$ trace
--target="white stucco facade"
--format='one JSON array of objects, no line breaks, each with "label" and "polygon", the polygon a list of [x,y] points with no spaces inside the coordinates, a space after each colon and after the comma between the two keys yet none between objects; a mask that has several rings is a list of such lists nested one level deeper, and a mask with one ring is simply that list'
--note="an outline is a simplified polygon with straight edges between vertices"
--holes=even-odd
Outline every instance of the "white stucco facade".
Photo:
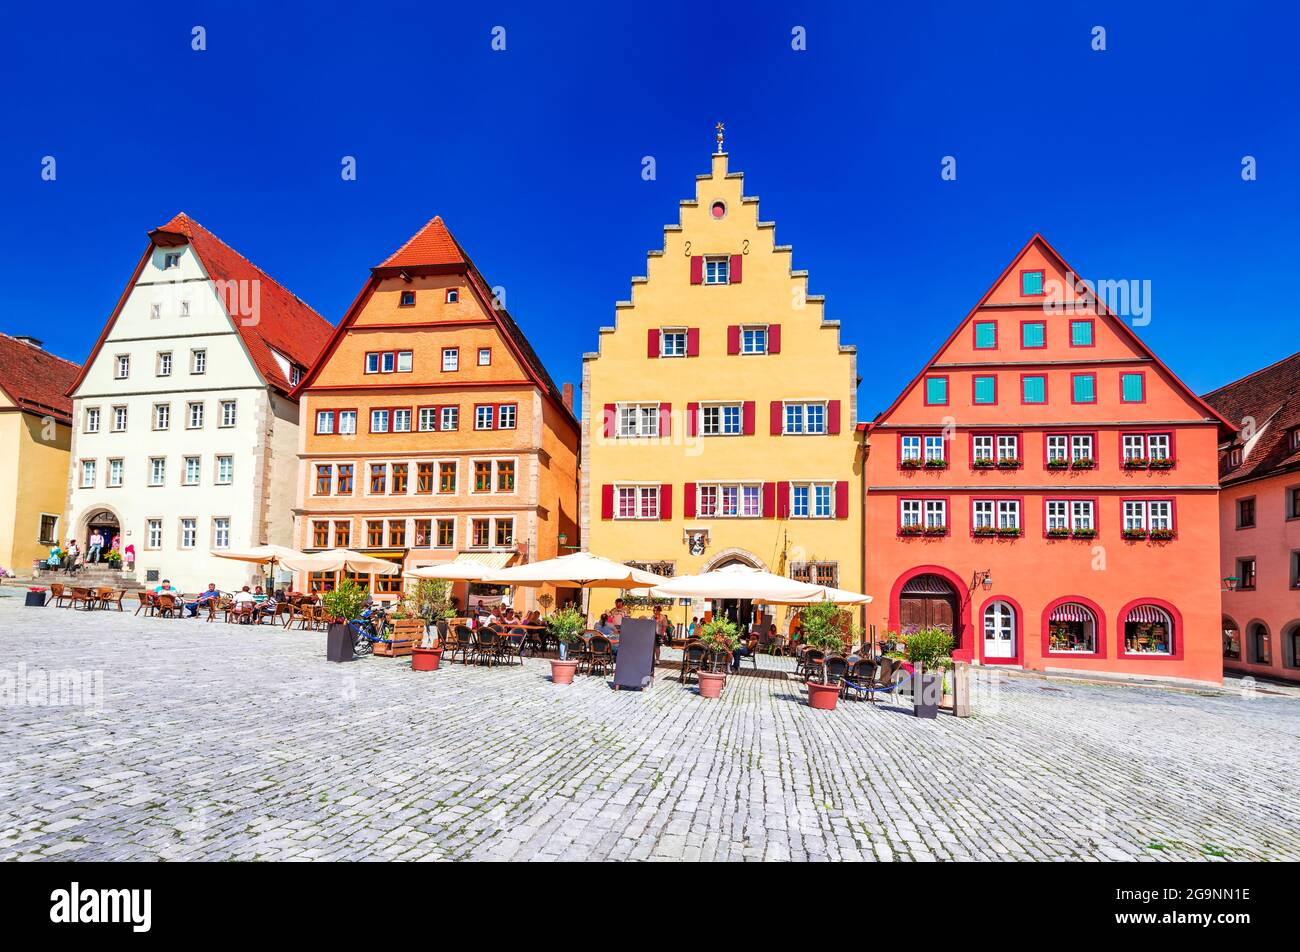
[{"label": "white stucco facade", "polygon": [[85,552],[92,525],[118,523],[123,548],[134,545],[136,577],[143,582],[165,577],[184,591],[195,591],[214,581],[224,591],[257,581],[259,567],[212,556],[213,548],[242,548],[266,542],[291,545],[296,468],[298,405],[264,380],[203,263],[190,245],[152,247],[75,392],[67,509],[62,542],[74,535]]}]

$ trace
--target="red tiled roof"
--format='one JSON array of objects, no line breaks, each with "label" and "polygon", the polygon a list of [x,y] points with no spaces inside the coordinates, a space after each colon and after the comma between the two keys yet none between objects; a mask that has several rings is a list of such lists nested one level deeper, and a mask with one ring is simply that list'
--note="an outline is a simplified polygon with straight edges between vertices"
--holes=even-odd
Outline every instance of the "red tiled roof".
[{"label": "red tiled roof", "polygon": [[80,366],[15,337],[0,333],[0,388],[9,399],[21,409],[42,415],[49,414],[65,422],[71,420],[72,402],[64,393],[80,373]]},{"label": "red tiled roof", "polygon": [[436,265],[463,265],[466,261],[464,254],[446,227],[440,216],[435,216],[378,267],[412,267]]},{"label": "red tiled roof", "polygon": [[[265,382],[287,393],[293,387],[272,352],[276,351],[305,370],[309,368],[328,340],[333,329],[332,325],[303,301],[186,214],[182,212],[165,225],[149,234],[154,240],[169,235],[181,235],[191,244],[211,279],[246,286],[248,282],[258,281],[259,310],[255,320],[249,320],[234,308],[231,317]],[[235,291],[227,302],[227,310],[237,303]]]},{"label": "red tiled roof", "polygon": [[[1220,455],[1220,481],[1226,483],[1258,478],[1300,467],[1300,449],[1293,446],[1291,432],[1300,425],[1300,352],[1204,395],[1203,399],[1225,417],[1247,430],[1248,420],[1253,420],[1253,432],[1259,436],[1244,454],[1241,464],[1233,468],[1228,465],[1229,451]],[[1242,432],[1228,448],[1245,448],[1247,432]]]}]

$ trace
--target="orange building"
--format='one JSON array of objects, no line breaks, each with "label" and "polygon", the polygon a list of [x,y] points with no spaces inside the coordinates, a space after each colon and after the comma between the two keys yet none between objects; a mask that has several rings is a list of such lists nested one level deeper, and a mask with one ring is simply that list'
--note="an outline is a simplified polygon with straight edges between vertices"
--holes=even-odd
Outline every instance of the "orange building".
[{"label": "orange building", "polygon": [[1236,438],[1220,448],[1220,533],[1222,544],[1220,571],[1226,583],[1222,598],[1224,668],[1239,673],[1300,681],[1300,352],[1206,395],[1204,400],[1242,429]]},{"label": "orange building", "polygon": [[1217,483],[1217,445],[1235,429],[1183,385],[1120,319],[1073,277],[1074,273],[1043,238],[1033,237],[894,403],[867,427],[868,441],[866,526],[867,590],[876,596],[867,617],[878,633],[939,625],[953,629],[959,659],[1035,669],[1221,683]]},{"label": "orange building", "polygon": [[[432,220],[375,269],[313,367],[294,393],[302,398],[301,466],[296,544],[307,551],[344,546],[396,561],[407,569],[459,558],[502,568],[516,560],[546,559],[560,554],[561,534],[576,542],[578,423],[572,411],[571,389],[558,390],[523,333],[439,217]],[[400,592],[401,575],[366,579],[378,596]],[[334,584],[334,578],[319,574],[307,581],[316,590]],[[461,582],[454,593],[463,600],[466,586]]]}]

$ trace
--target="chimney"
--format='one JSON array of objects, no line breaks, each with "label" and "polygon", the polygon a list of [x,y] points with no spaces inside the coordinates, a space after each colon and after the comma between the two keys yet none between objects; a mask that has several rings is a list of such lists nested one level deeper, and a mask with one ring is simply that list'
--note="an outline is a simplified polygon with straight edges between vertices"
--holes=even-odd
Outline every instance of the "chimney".
[{"label": "chimney", "polygon": [[13,335],[15,339],[23,342],[38,349],[43,349],[43,341],[32,336],[28,335]]},{"label": "chimney", "polygon": [[565,407],[571,412],[573,412],[573,385],[570,383],[564,383],[562,386],[562,400]]}]

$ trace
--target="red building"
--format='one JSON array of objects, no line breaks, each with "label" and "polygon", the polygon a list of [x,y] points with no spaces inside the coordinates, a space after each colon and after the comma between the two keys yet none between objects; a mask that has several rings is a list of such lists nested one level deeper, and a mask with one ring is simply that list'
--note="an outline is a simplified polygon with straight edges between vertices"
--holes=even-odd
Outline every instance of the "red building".
[{"label": "red building", "polygon": [[1225,670],[1300,682],[1300,422],[1300,354],[1296,354],[1206,395],[1205,401],[1241,428],[1236,438],[1220,447],[1220,532],[1222,544],[1220,571],[1226,581],[1223,597],[1223,653]]},{"label": "red building", "polygon": [[960,659],[1032,669],[1221,682],[1217,483],[1217,448],[1235,429],[1184,385],[1120,319],[1075,279],[1073,271],[1043,238],[1032,238],[891,406],[867,426],[866,589],[876,596],[867,617],[879,633],[938,625],[952,629]]}]

